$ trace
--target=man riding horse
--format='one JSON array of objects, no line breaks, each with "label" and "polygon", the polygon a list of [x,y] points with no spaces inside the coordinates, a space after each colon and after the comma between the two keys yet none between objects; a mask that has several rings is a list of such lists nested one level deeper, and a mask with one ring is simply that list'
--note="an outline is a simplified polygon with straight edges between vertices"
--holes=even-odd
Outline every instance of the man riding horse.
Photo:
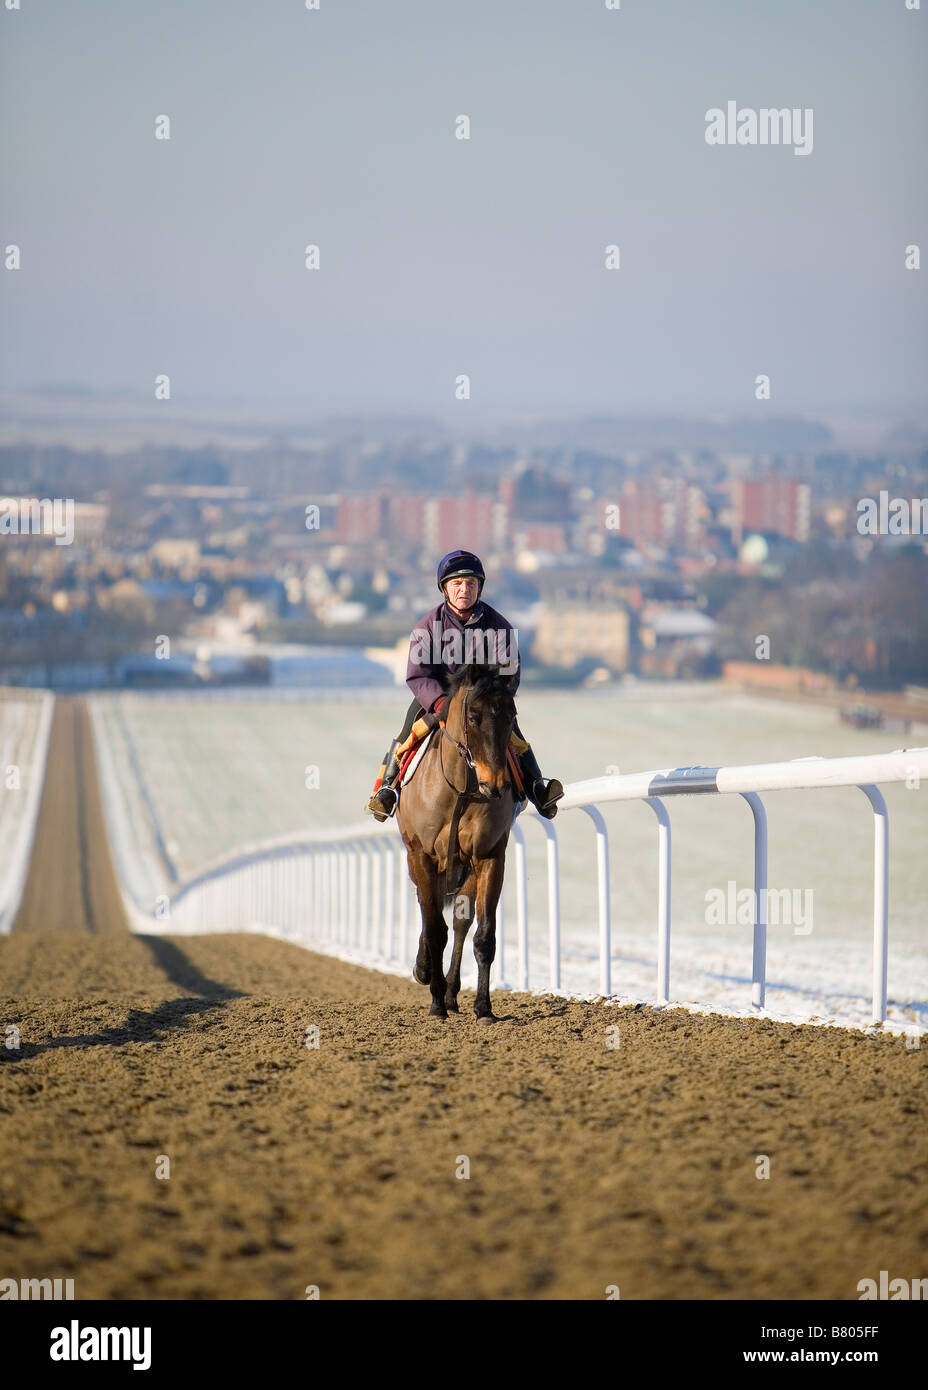
[{"label": "man riding horse", "polygon": [[[518,653],[516,631],[504,616],[480,599],[486,576],[480,558],[468,551],[456,550],[443,557],[438,567],[437,582],[444,600],[417,623],[411,638],[406,681],[413,695],[401,732],[392,741],[366,809],[383,822],[395,813],[398,797],[395,785],[401,768],[398,753],[406,750],[414,728],[422,735],[438,724],[445,708],[450,677],[468,663],[480,661],[500,665],[507,674],[510,693],[514,695],[519,685],[521,665]],[[516,725],[513,732],[526,794],[543,817],[552,819],[565,792],[558,779],[544,779],[533,752]]]}]

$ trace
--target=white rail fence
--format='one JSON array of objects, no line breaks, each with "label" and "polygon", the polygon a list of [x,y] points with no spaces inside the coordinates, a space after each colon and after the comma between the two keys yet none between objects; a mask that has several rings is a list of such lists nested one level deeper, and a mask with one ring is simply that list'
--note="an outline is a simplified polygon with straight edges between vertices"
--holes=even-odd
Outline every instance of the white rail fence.
[{"label": "white rail fence", "polygon": [[[0,934],[9,933],[21,901],[27,878],[44,777],[55,696],[47,691],[39,693],[13,688],[0,692],[3,707],[0,711],[0,857]],[[14,766],[19,774],[15,780],[10,775]]]},{"label": "white rail fence", "polygon": [[[262,930],[306,946],[381,969],[406,972],[410,967],[418,934],[418,911],[400,837],[393,822],[372,828],[370,822],[338,831],[294,835],[250,847],[207,868],[148,913],[126,900],[135,930],[189,933],[237,930]],[[580,811],[592,821],[595,832],[600,994],[612,995],[609,832],[599,806],[614,802],[643,800],[655,813],[658,835],[658,879],[656,887],[657,965],[654,1002],[666,1005],[670,991],[672,857],[670,817],[664,799],[681,795],[741,795],[751,808],[754,831],[754,907],[751,1006],[763,1010],[766,990],[767,824],[761,792],[857,786],[871,803],[874,830],[872,1019],[879,1024],[886,1017],[889,902],[889,814],[877,783],[905,783],[916,788],[928,775],[928,747],[857,757],[807,759],[729,768],[694,767],[603,777],[567,785],[559,814]],[[561,914],[557,827],[531,810],[516,819],[511,834],[516,906],[516,960],[511,971],[500,909],[495,982],[525,990],[541,985],[530,976],[526,826],[545,836],[548,962],[546,988],[561,991]]]}]

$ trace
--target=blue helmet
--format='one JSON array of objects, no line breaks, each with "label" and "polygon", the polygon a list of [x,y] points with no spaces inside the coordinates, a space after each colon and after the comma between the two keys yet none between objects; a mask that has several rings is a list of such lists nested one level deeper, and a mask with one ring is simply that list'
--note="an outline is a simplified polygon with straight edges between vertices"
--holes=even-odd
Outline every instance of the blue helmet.
[{"label": "blue helmet", "polygon": [[454,578],[475,577],[479,582],[478,594],[482,590],[485,579],[485,573],[481,560],[474,554],[464,550],[456,550],[445,555],[438,565],[437,576],[438,587],[443,592],[447,581]]}]

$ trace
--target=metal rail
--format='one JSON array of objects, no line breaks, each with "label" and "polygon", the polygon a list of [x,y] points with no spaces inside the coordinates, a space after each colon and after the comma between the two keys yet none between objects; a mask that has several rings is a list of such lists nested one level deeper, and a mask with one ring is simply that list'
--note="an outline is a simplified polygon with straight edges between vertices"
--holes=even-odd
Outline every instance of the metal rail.
[{"label": "metal rail", "polygon": [[[357,825],[343,830],[291,836],[257,845],[218,862],[173,892],[169,918],[153,921],[133,910],[135,929],[183,932],[244,929],[269,931],[293,941],[380,968],[406,971],[419,927],[400,838],[392,821],[388,826]],[[811,758],[739,767],[690,767],[598,778],[567,785],[560,813],[581,810],[595,827],[600,993],[612,995],[609,832],[599,807],[614,802],[642,800],[654,811],[658,827],[657,947],[656,1003],[668,1004],[670,996],[672,858],[670,817],[664,800],[679,795],[741,795],[751,808],[754,827],[754,907],[751,1005],[759,1011],[765,1005],[767,906],[767,819],[760,792],[856,786],[869,798],[874,817],[872,1018],[878,1024],[886,1018],[889,900],[889,840],[887,807],[876,783],[906,782],[914,787],[928,777],[928,747],[849,758]],[[520,816],[513,825],[517,957],[514,977],[518,989],[529,989],[529,905],[525,824],[532,823],[545,833],[547,865],[548,988],[561,990],[560,885],[557,830],[533,811]],[[507,977],[501,903],[497,968],[502,981]]]}]

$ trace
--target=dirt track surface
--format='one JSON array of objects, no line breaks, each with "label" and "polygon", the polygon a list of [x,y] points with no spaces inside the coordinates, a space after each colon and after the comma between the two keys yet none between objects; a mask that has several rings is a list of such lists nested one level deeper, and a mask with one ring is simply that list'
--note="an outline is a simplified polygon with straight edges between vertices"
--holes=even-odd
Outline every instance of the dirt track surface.
[{"label": "dirt track surface", "polygon": [[[69,784],[62,772],[68,741],[56,744],[41,816],[98,827],[71,837],[52,892],[34,887],[11,937],[0,940],[0,1024],[20,1028],[20,1050],[0,1047],[0,1278],[74,1277],[76,1298],[303,1298],[309,1284],[325,1298],[603,1298],[617,1284],[623,1298],[857,1298],[857,1282],[881,1271],[916,1279],[928,1273],[926,1049],[907,1051],[903,1040],[495,994],[499,1023],[479,1026],[462,994],[463,1013],[444,1022],[427,1017],[428,991],[257,935],[134,937],[113,928],[106,937],[90,926],[117,922],[119,905],[103,896],[88,914],[82,906],[100,824],[87,811],[97,794],[79,735],[76,765],[82,770]],[[770,1180],[757,1180],[758,1155],[768,1155]],[[159,1155],[171,1160],[169,1179],[155,1177]],[[306,1048],[306,1028],[319,1027],[319,1048]]]},{"label": "dirt track surface", "polygon": [[[501,1023],[484,1028],[466,1013],[445,1023],[426,1017],[426,990],[255,936],[107,940],[64,935],[6,939],[0,954],[7,992],[1,1019],[20,1023],[23,1046],[1,1069],[0,1248],[4,1276],[73,1275],[78,1298],[301,1298],[310,1283],[326,1298],[602,1297],[608,1284],[619,1284],[622,1297],[856,1297],[857,1281],[885,1269],[920,1278],[927,1264],[924,1056],[896,1041],[776,1025],[624,1010],[523,996],[497,996]],[[756,1155],[770,1156],[771,1179],[755,1178]],[[154,1177],[158,1154],[171,1159],[170,1180]],[[318,1050],[303,1045],[310,1024],[320,1027]],[[454,1176],[459,1155],[470,1158],[470,1179]],[[619,1048],[606,1049],[609,1024],[619,1024]]]},{"label": "dirt track surface", "polygon": [[29,874],[13,931],[45,932],[59,930],[105,934],[125,933],[127,929],[109,853],[96,772],[92,731],[84,701],[59,697],[55,703],[49,739],[44,788],[37,821]]}]

